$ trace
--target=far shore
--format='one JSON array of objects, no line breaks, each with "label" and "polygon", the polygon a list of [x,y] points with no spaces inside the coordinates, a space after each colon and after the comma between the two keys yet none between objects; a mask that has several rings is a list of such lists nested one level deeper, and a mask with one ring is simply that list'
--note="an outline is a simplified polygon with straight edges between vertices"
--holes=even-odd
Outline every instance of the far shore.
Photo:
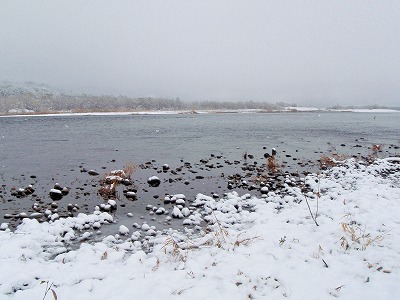
[{"label": "far shore", "polygon": [[30,112],[32,111],[25,112],[22,110],[16,110],[12,112],[4,113],[0,113],[0,117],[18,117],[41,116],[39,117],[48,116],[91,116],[114,115],[157,115],[180,114],[215,114],[238,113],[282,113],[305,112],[346,112],[379,113],[400,113],[400,110],[388,109],[323,109],[311,107],[285,107],[287,108],[274,110],[256,109],[240,109],[230,110],[226,109],[206,110],[170,110],[134,111],[86,111],[82,112],[66,111],[36,112]]}]

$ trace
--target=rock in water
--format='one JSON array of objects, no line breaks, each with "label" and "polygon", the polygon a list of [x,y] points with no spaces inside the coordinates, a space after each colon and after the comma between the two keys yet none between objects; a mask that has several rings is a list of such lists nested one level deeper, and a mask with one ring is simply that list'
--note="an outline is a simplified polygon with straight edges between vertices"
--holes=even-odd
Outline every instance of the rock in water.
[{"label": "rock in water", "polygon": [[117,204],[115,200],[108,200],[107,204],[110,205],[111,209],[111,211],[113,211],[117,209]]},{"label": "rock in water", "polygon": [[63,195],[68,195],[69,191],[70,190],[66,187],[64,187],[64,189],[63,187],[61,191]]},{"label": "rock in water", "polygon": [[58,183],[57,182],[54,186],[54,189],[59,190],[61,191],[62,189],[61,185]]},{"label": "rock in water", "polygon": [[172,213],[172,217],[181,219],[181,218],[185,217],[184,216],[179,208],[175,206],[173,209]]},{"label": "rock in water", "polygon": [[49,193],[51,199],[54,200],[61,200],[63,196],[62,192],[58,189],[51,189]]},{"label": "rock in water", "polygon": [[99,174],[99,173],[93,170],[89,170],[88,173],[89,175],[94,176],[98,176]]},{"label": "rock in water", "polygon": [[129,230],[126,226],[122,225],[121,224],[119,228],[119,232],[121,235],[125,235],[129,234]]},{"label": "rock in water", "polygon": [[157,187],[159,186],[161,182],[159,178],[156,176],[151,176],[153,177],[149,177],[147,183],[148,181],[148,184],[152,187]]},{"label": "rock in water", "polygon": [[127,191],[125,194],[126,198],[136,200],[137,198],[137,196],[135,192],[131,191]]}]

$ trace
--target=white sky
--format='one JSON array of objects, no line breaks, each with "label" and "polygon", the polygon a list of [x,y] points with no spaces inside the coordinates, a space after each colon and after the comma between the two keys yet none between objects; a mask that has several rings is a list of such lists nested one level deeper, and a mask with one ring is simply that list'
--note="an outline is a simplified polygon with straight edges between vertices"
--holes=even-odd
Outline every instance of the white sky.
[{"label": "white sky", "polygon": [[131,96],[152,96],[179,97],[184,100],[250,100],[271,102],[284,101],[302,104],[367,104],[400,105],[400,1],[283,1],[252,0],[202,1],[150,1],[48,0],[0,0],[0,80],[45,83],[68,90],[98,94],[119,94]]}]

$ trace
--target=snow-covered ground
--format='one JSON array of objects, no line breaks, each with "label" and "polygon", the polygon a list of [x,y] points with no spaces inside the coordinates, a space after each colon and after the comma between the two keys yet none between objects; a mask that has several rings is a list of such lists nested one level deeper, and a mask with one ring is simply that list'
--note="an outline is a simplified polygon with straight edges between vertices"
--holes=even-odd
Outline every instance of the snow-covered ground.
[{"label": "snow-covered ground", "polygon": [[[303,183],[314,191],[303,194],[300,187],[293,186],[294,179],[288,178],[285,192],[280,196],[271,192],[260,198],[233,192],[218,200],[206,195],[198,195],[192,205],[202,205],[206,218],[215,222],[206,230],[194,230],[194,235],[171,231],[167,234],[158,234],[140,243],[136,238],[150,230],[149,226],[141,226],[141,229],[121,227],[119,235],[107,237],[96,243],[82,242],[79,248],[68,250],[68,241],[85,239],[91,232],[79,230],[90,227],[94,234],[113,219],[111,215],[99,212],[40,224],[34,220],[25,219],[15,232],[10,231],[4,222],[0,227],[0,299],[42,299],[48,286],[47,299],[53,299],[52,288],[59,299],[335,299],[393,299],[400,294],[400,158],[379,159],[370,166],[352,159],[320,175],[309,175]],[[149,253],[141,251],[143,244],[154,245]],[[192,215],[187,218],[195,223],[199,215]],[[316,217],[317,226],[310,214]]]}]

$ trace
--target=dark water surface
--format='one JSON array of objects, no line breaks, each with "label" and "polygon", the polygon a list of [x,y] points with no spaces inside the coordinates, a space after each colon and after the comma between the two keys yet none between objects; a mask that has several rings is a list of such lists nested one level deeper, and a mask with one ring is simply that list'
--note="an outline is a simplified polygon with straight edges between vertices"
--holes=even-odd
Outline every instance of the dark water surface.
[{"label": "dark water surface", "polygon": [[[155,217],[147,215],[145,209],[146,204],[159,205],[165,194],[183,193],[192,199],[199,192],[207,194],[226,191],[226,181],[221,179],[221,175],[242,173],[243,155],[246,150],[260,165],[265,163],[264,153],[276,147],[278,161],[290,172],[301,169],[315,170],[313,163],[323,154],[335,153],[353,155],[368,155],[373,144],[383,144],[382,157],[400,153],[400,113],[350,113],[324,112],[320,113],[265,113],[145,115],[87,116],[50,116],[8,117],[0,118],[0,162],[1,198],[0,222],[5,221],[4,217],[6,213],[14,215],[22,211],[32,213],[32,204],[41,199],[43,208],[53,202],[48,196],[48,192],[55,182],[71,188],[71,193],[58,203],[60,214],[68,203],[78,203],[81,212],[92,212],[95,205],[104,201],[96,193],[100,176],[94,177],[79,171],[83,168],[93,169],[102,174],[115,169],[121,169],[128,161],[139,165],[153,160],[151,167],[145,170],[138,168],[133,177],[138,190],[138,201],[132,202],[121,200],[124,205],[117,210],[116,216],[125,221],[127,212],[132,212],[150,222],[155,221]],[[11,188],[22,188],[30,183],[34,184],[36,197],[17,198],[10,196]],[[182,166],[185,161],[194,165],[192,170],[185,169],[176,176],[159,171],[164,163],[174,168]],[[164,184],[157,188],[149,188],[146,184],[147,177],[158,175]],[[198,162],[203,158],[221,167],[208,169]],[[18,224],[18,218],[6,220]],[[199,174],[205,179],[195,180]],[[171,177],[175,182],[167,182]],[[138,222],[131,218],[128,222]],[[184,180],[192,182],[186,185]],[[234,164],[235,159],[241,163]]]}]

